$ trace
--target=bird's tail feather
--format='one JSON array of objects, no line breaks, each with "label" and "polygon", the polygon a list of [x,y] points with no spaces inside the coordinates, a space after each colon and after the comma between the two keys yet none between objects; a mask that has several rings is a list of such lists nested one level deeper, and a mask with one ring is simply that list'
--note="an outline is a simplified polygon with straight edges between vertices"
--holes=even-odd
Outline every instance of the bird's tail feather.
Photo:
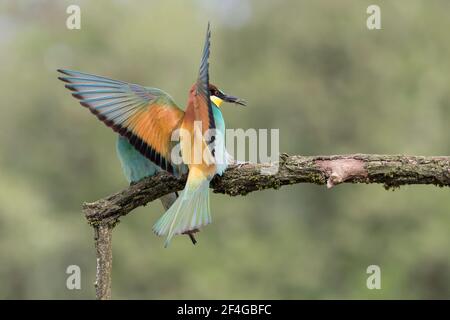
[{"label": "bird's tail feather", "polygon": [[153,231],[160,236],[167,236],[165,243],[165,247],[169,246],[170,241],[174,235],[186,233],[190,231],[196,231],[201,227],[211,223],[211,219],[209,203],[209,180],[204,180],[199,183],[193,183],[188,180],[186,186],[178,198],[173,204],[155,224],[153,227]]}]

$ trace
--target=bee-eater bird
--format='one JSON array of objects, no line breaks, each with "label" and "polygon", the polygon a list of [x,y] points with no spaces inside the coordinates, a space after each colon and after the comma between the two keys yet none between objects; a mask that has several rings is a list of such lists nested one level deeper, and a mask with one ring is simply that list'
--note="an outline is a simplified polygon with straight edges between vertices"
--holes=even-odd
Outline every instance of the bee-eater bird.
[{"label": "bee-eater bird", "polygon": [[[160,167],[145,157],[131,145],[125,137],[118,135],[117,139],[116,148],[117,154],[121,164],[122,170],[127,180],[130,184],[135,183],[147,177],[150,177],[161,171]],[[160,199],[165,210],[168,210],[178,197],[178,192],[174,192],[163,196]],[[211,96],[214,115],[216,123],[220,122],[220,110],[218,107],[223,102],[219,97]],[[230,155],[227,152],[225,160],[227,164],[234,161]],[[196,244],[196,240],[193,233],[187,233],[193,244]],[[225,126],[220,130],[223,134],[225,131]],[[183,173],[187,173],[187,167],[185,166]]]},{"label": "bee-eater bird", "polygon": [[[211,222],[209,199],[209,183],[216,173],[221,175],[227,167],[229,160],[224,141],[225,131],[225,123],[219,107],[223,101],[242,105],[246,105],[243,100],[225,93],[209,82],[210,27],[208,23],[205,43],[203,49],[198,78],[189,91],[187,106],[185,112],[180,109],[169,95],[162,90],[70,70],[57,70],[64,75],[58,78],[68,84],[64,86],[75,93],[71,94],[102,121],[126,140],[119,140],[119,148],[128,148],[122,141],[130,145],[153,164],[177,176],[189,171],[186,185],[180,195],[153,227],[154,232],[160,236],[166,236],[166,248],[175,234],[192,234]],[[182,161],[174,159],[172,150],[178,143],[172,138],[175,132],[179,133],[179,145]],[[195,156],[200,153],[200,160]],[[126,165],[124,170],[130,169]],[[138,178],[139,174],[132,178]]]}]

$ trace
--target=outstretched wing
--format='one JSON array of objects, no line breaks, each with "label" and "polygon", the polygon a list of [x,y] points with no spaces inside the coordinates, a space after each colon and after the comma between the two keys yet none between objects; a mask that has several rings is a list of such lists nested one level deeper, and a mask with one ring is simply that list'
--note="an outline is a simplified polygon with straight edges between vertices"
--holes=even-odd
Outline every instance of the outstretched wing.
[{"label": "outstretched wing", "polygon": [[215,124],[212,106],[211,104],[209,88],[209,63],[208,61],[210,53],[210,25],[208,22],[206,37],[202,55],[200,67],[199,74],[196,84],[196,89],[194,101],[195,120],[202,121],[203,127],[204,132],[209,129],[215,129]]},{"label": "outstretched wing", "polygon": [[138,85],[80,72],[68,70],[57,70],[64,75],[58,78],[67,83],[64,87],[75,92],[71,94],[80,101],[81,105],[85,106],[103,122],[121,135],[126,137],[129,141],[138,151],[163,169],[177,175],[185,169],[176,165],[171,161],[170,153],[174,144],[171,140],[172,132],[180,126],[184,115],[183,111],[179,109],[168,94],[156,88],[148,88]]}]

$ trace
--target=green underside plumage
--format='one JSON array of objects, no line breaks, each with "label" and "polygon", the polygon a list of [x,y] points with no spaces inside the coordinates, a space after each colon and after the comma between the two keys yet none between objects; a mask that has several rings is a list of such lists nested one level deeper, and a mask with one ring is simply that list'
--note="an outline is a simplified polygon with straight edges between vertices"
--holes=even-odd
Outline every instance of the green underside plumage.
[{"label": "green underside plumage", "polygon": [[146,158],[142,155],[131,145],[125,137],[118,136],[116,146],[117,154],[119,159],[121,163],[122,169],[125,176],[129,183],[137,182],[141,180],[146,177],[152,176],[161,170],[158,166]]}]

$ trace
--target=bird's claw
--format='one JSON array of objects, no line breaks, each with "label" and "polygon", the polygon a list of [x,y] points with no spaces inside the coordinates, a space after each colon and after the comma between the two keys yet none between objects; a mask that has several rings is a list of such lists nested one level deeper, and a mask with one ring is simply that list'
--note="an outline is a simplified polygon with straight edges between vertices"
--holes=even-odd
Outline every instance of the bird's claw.
[{"label": "bird's claw", "polygon": [[194,245],[198,242],[197,241],[194,236],[194,233],[199,232],[199,229],[195,229],[181,233],[183,234],[187,234]]},{"label": "bird's claw", "polygon": [[233,165],[234,165],[238,168],[242,168],[244,166],[248,164],[250,164],[250,162],[244,161],[234,160]]}]

